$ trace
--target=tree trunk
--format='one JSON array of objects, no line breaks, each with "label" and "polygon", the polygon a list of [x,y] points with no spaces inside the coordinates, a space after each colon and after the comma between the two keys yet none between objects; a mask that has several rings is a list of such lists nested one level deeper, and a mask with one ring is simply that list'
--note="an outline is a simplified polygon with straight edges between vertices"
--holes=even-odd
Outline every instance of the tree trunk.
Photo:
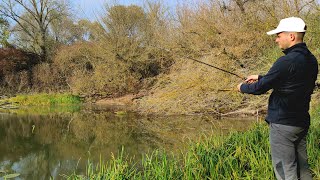
[{"label": "tree trunk", "polygon": [[40,45],[41,53],[40,51],[41,60],[42,62],[46,62],[48,58],[46,57],[48,56],[47,53],[47,45],[46,34],[46,30],[42,28],[41,29],[41,39],[42,41]]}]

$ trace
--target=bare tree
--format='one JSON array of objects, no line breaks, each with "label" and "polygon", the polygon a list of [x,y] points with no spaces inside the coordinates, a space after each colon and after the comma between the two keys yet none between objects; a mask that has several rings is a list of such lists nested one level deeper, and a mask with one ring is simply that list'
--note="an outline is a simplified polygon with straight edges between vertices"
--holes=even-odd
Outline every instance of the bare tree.
[{"label": "bare tree", "polygon": [[16,23],[16,31],[20,31],[20,34],[23,33],[26,39],[20,39],[20,42],[29,43],[32,41],[33,50],[40,55],[42,61],[48,61],[48,41],[49,27],[52,22],[60,19],[67,14],[67,6],[64,1],[50,0],[2,0],[0,3],[0,15],[1,15],[12,20]]}]

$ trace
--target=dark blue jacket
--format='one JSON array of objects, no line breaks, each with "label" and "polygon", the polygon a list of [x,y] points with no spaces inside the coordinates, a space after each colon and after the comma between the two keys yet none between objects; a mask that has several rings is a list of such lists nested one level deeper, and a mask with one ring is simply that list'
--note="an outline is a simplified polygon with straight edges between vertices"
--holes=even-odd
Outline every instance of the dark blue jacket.
[{"label": "dark blue jacket", "polygon": [[240,90],[244,93],[259,95],[264,93],[273,88],[273,91],[269,98],[268,113],[266,119],[267,122],[286,125],[302,127],[308,127],[310,124],[309,105],[317,77],[318,69],[318,63],[315,57],[308,49],[305,43],[299,43],[283,51],[285,55],[279,58],[273,65],[267,74],[259,77],[258,81],[252,84],[242,84]]}]

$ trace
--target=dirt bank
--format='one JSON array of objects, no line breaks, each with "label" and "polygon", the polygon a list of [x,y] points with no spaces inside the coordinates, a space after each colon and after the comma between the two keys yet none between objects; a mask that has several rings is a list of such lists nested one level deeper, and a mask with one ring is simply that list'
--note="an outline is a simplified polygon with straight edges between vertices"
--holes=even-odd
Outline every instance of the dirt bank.
[{"label": "dirt bank", "polygon": [[116,98],[104,98],[96,101],[95,104],[99,105],[116,106],[131,106],[131,107],[136,105],[135,100],[140,98],[144,96],[140,94],[129,94]]}]

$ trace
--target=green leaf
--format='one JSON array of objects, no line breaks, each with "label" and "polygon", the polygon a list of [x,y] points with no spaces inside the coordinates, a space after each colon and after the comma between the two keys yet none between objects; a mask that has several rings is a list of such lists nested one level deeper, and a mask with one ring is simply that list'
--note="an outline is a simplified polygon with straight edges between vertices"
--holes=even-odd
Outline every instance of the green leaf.
[{"label": "green leaf", "polygon": [[18,173],[14,173],[16,174],[9,174],[2,177],[2,178],[7,179],[15,178],[16,177],[20,176],[20,174]]}]

